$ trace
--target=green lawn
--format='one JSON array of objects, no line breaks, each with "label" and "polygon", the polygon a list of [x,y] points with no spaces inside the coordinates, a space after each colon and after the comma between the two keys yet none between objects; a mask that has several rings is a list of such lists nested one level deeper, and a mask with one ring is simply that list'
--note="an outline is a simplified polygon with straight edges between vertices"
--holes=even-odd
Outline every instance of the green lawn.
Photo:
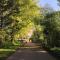
[{"label": "green lawn", "polygon": [[6,58],[7,58],[15,52],[17,48],[17,46],[10,46],[9,48],[5,47],[4,48],[0,48],[0,60],[6,60]]},{"label": "green lawn", "polygon": [[14,50],[6,49],[0,49],[0,60],[4,60],[10,55],[15,52]]}]

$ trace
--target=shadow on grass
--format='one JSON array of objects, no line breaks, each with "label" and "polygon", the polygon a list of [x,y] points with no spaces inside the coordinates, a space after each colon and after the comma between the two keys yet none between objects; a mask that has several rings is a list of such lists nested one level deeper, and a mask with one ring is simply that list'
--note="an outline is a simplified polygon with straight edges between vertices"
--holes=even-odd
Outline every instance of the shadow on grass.
[{"label": "shadow on grass", "polygon": [[[15,52],[16,51],[10,50],[10,51],[7,49],[2,49],[0,50],[0,56],[0,60],[6,60],[7,57],[11,55],[11,54]],[[5,51],[1,51],[2,50],[3,50]]]},{"label": "shadow on grass", "polygon": [[0,60],[6,60],[6,58],[7,58],[15,52],[18,47],[19,46],[13,46],[15,45],[11,46],[8,46],[0,48]]}]

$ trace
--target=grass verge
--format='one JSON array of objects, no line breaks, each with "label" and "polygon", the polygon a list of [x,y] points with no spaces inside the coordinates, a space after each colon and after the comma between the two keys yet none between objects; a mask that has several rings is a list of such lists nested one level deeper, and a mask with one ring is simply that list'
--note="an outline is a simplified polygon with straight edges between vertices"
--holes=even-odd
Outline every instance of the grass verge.
[{"label": "grass verge", "polygon": [[0,48],[0,60],[5,60],[11,55],[15,52],[18,46],[8,46],[10,47],[6,47]]}]

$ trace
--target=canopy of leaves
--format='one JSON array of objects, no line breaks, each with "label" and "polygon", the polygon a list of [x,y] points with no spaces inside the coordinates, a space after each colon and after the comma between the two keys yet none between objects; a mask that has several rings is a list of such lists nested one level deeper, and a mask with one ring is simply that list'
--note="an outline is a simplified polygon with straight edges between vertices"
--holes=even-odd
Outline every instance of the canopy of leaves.
[{"label": "canopy of leaves", "polygon": [[[6,32],[5,33],[9,35],[7,35],[11,41],[14,39],[18,39],[18,38],[23,36],[24,37],[28,36],[29,34],[27,33],[31,33],[28,31],[33,30],[34,30],[34,25],[37,21],[37,24],[40,20],[41,13],[40,12],[40,7],[38,7],[35,1],[36,0],[0,0],[0,29],[4,29],[2,30]],[[17,38],[17,36],[18,36],[18,37]]]}]

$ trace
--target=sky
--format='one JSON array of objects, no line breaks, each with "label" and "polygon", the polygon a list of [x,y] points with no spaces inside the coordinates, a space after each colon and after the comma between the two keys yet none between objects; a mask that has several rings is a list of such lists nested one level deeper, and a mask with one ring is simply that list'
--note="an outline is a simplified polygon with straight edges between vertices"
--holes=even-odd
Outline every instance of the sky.
[{"label": "sky", "polygon": [[39,3],[39,5],[43,6],[48,3],[53,9],[57,11],[60,10],[60,7],[57,5],[58,1],[56,0],[40,0]]}]

